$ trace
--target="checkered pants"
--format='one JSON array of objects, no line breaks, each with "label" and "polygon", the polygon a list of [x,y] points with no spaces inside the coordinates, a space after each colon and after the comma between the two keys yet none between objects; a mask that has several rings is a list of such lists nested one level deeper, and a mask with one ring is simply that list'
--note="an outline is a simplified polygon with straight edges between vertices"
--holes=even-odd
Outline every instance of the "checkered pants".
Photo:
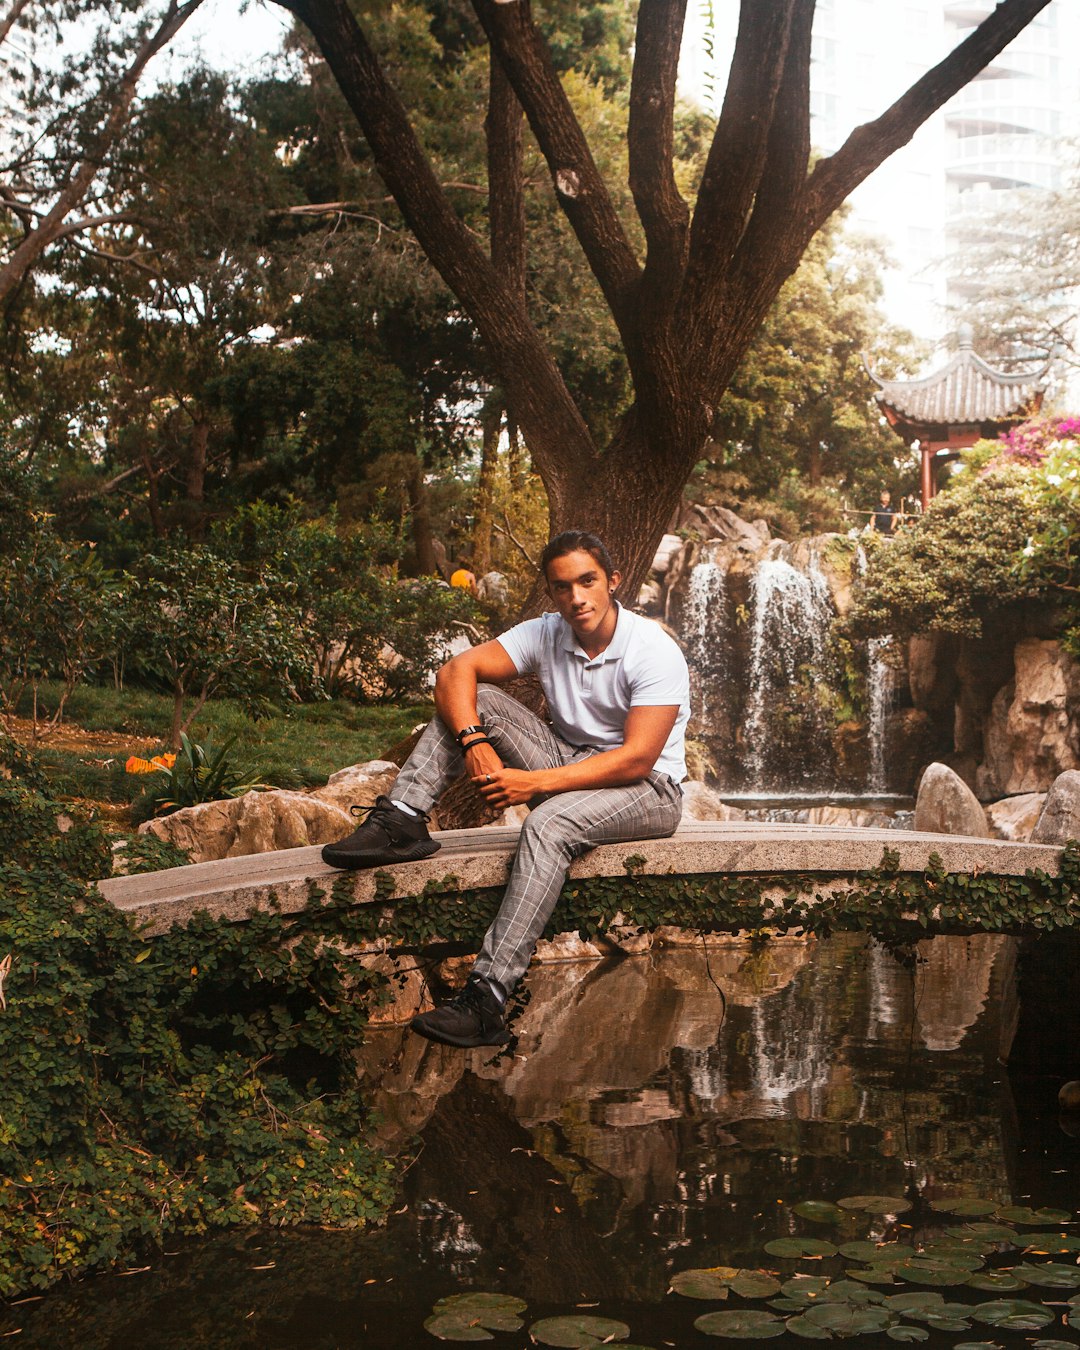
[{"label": "checkered pants", "polygon": [[[508,995],[526,970],[536,944],[556,904],[572,860],[599,844],[670,836],[681,819],[682,791],[671,778],[654,770],[644,781],[625,786],[585,789],[548,795],[533,808],[524,822],[507,889],[473,969]],[[576,762],[597,753],[596,748],[571,746],[523,705],[493,685],[479,685],[477,695],[478,714],[505,765],[532,771]],[[440,794],[463,770],[463,752],[437,716],[429,724],[396,781],[391,795],[418,810],[429,811]]]}]

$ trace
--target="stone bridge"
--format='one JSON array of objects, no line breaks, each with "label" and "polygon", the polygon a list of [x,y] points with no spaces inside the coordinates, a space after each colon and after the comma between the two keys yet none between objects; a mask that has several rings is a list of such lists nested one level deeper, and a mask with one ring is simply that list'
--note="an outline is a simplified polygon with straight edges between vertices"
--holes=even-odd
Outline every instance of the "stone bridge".
[{"label": "stone bridge", "polygon": [[[1031,869],[1057,876],[1062,849],[1054,846],[1025,844],[980,838],[860,828],[708,821],[687,823],[671,838],[600,846],[572,864],[571,879],[626,876],[628,858],[636,876],[812,876],[815,890],[853,881],[858,875],[879,867],[886,848],[898,855],[900,873],[922,874],[935,853],[947,873],[1019,878]],[[274,897],[282,912],[295,912],[306,905],[312,883],[327,887],[344,875],[322,863],[319,847],[303,847],[204,863],[99,882],[99,890],[119,908],[145,922],[149,934],[162,933],[202,909],[224,919],[240,921]],[[394,901],[422,895],[425,887],[453,876],[462,891],[496,888],[504,884],[517,839],[517,828],[491,827],[436,833],[442,844],[441,852],[424,861],[347,875],[357,904],[385,903],[387,878],[392,879]]]}]

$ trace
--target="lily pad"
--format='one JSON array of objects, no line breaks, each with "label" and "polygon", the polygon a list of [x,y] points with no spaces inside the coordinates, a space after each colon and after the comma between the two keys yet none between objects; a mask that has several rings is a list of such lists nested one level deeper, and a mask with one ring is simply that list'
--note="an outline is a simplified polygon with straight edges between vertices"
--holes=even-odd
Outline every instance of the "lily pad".
[{"label": "lily pad", "polygon": [[788,1319],[785,1325],[787,1331],[803,1339],[832,1340],[833,1336],[831,1331],[810,1321],[802,1314]]},{"label": "lily pad", "polygon": [[1003,1224],[988,1222],[973,1222],[962,1227],[947,1228],[946,1235],[956,1237],[970,1237],[980,1238],[996,1243],[1006,1243],[1012,1245],[1019,1245],[1021,1241],[1020,1236],[1015,1229]]},{"label": "lily pad", "polygon": [[899,1325],[886,1328],[886,1335],[892,1340],[903,1343],[911,1343],[924,1341],[929,1338],[929,1331],[925,1328],[918,1326]]},{"label": "lily pad", "polygon": [[1080,1252],[1080,1236],[1070,1235],[1059,1233],[1039,1232],[1024,1235],[1022,1241],[1026,1251],[1034,1251],[1049,1254],[1060,1254],[1074,1252]]},{"label": "lily pad", "polygon": [[729,1281],[731,1291],[745,1299],[770,1298],[781,1292],[781,1282],[768,1272],[743,1270]]},{"label": "lily pad", "polygon": [[1013,1273],[1031,1285],[1059,1289],[1063,1288],[1076,1289],[1080,1284],[1080,1266],[1055,1263],[1036,1264],[1032,1263],[1023,1263],[1013,1268]]},{"label": "lily pad", "polygon": [[796,1275],[782,1284],[781,1289],[782,1294],[789,1298],[798,1299],[813,1299],[821,1296],[830,1285],[830,1281],[827,1277],[800,1275]]},{"label": "lily pad", "polygon": [[844,1210],[880,1215],[891,1214],[896,1215],[910,1211],[912,1207],[912,1203],[904,1198],[878,1195],[857,1195],[842,1198],[836,1203]]},{"label": "lily pad", "polygon": [[896,1273],[908,1282],[940,1287],[965,1285],[972,1272],[964,1266],[934,1258],[927,1258],[916,1256],[899,1264]]},{"label": "lily pad", "polygon": [[823,1303],[810,1308],[803,1316],[810,1322],[842,1337],[846,1337],[881,1330],[889,1325],[890,1313],[882,1307],[855,1307],[833,1303]]},{"label": "lily pad", "polygon": [[996,1217],[1006,1223],[1028,1225],[1051,1225],[1075,1222],[1074,1216],[1069,1211],[1047,1208],[1036,1210],[1027,1207],[1018,1206],[1001,1208],[996,1211]]},{"label": "lily pad", "polygon": [[707,1335],[735,1339],[773,1339],[785,1334],[785,1322],[775,1314],[758,1310],[741,1309],[708,1313],[696,1319],[694,1325],[696,1329]]},{"label": "lily pad", "polygon": [[814,1258],[836,1256],[838,1249],[834,1244],[823,1240],[810,1238],[778,1238],[765,1244],[764,1251],[772,1256],[788,1258]]},{"label": "lily pad", "polygon": [[529,1327],[529,1334],[534,1341],[547,1346],[568,1348],[568,1350],[582,1350],[612,1341],[624,1341],[631,1331],[627,1324],[617,1320],[586,1315],[571,1315],[542,1319]]},{"label": "lily pad", "polygon": [[1032,1350],[1076,1350],[1075,1343],[1063,1341],[1059,1339],[1039,1339],[1033,1343]]},{"label": "lily pad", "polygon": [[457,1342],[470,1342],[495,1340],[492,1333],[479,1325],[468,1313],[462,1312],[435,1313],[424,1321],[424,1329],[439,1339]]},{"label": "lily pad", "polygon": [[892,1311],[906,1314],[911,1312],[944,1307],[944,1297],[940,1293],[927,1291],[911,1291],[900,1294],[889,1296],[884,1299],[884,1306]]},{"label": "lily pad", "polygon": [[932,1262],[964,1270],[973,1271],[979,1270],[984,1264],[983,1255],[977,1251],[972,1251],[960,1245],[929,1243],[912,1259],[920,1261]]},{"label": "lily pad", "polygon": [[831,1202],[814,1200],[800,1202],[793,1207],[793,1212],[801,1218],[818,1223],[837,1223],[845,1217],[843,1211]]},{"label": "lily pad", "polygon": [[728,1297],[730,1280],[739,1274],[738,1268],[720,1266],[712,1268],[698,1268],[681,1271],[672,1276],[670,1287],[673,1291],[685,1297],[704,1300],[722,1300]]},{"label": "lily pad", "polygon": [[527,1307],[526,1301],[516,1296],[503,1294],[474,1291],[469,1291],[440,1298],[433,1307],[436,1313],[464,1310],[474,1311],[480,1314],[487,1312],[494,1312],[502,1314],[517,1315],[525,1311]]},{"label": "lily pad", "polygon": [[971,1309],[970,1315],[974,1320],[1006,1330],[1026,1331],[1039,1330],[1054,1321],[1054,1314],[1042,1306],[1029,1301],[1000,1299],[980,1304]]},{"label": "lily pad", "polygon": [[916,1254],[913,1247],[898,1243],[879,1243],[869,1240],[861,1240],[842,1244],[839,1248],[839,1253],[846,1258],[871,1264],[877,1264],[894,1258],[901,1260]]},{"label": "lily pad", "polygon": [[814,1301],[808,1298],[795,1298],[782,1296],[768,1301],[768,1306],[772,1309],[783,1314],[793,1313],[798,1314],[804,1311]]},{"label": "lily pad", "polygon": [[821,1296],[822,1301],[847,1303],[859,1306],[883,1303],[884,1297],[881,1293],[849,1279],[843,1279],[831,1282]]},{"label": "lily pad", "polygon": [[891,1285],[897,1282],[891,1270],[881,1267],[872,1266],[866,1269],[850,1269],[846,1272],[848,1278],[868,1284],[881,1285]]},{"label": "lily pad", "polygon": [[797,1336],[802,1336],[803,1341],[833,1341],[833,1332],[827,1327],[819,1327],[815,1322],[808,1322],[802,1315],[797,1318],[788,1318],[784,1325],[791,1334]]},{"label": "lily pad", "polygon": [[972,1273],[967,1282],[968,1287],[981,1291],[1004,1293],[1015,1292],[1028,1286],[1024,1280],[1016,1276],[1015,1271],[983,1271]]},{"label": "lily pad", "polygon": [[995,1213],[999,1209],[998,1202],[972,1198],[935,1200],[931,1202],[931,1208],[936,1211],[961,1216],[976,1217],[987,1216]]}]

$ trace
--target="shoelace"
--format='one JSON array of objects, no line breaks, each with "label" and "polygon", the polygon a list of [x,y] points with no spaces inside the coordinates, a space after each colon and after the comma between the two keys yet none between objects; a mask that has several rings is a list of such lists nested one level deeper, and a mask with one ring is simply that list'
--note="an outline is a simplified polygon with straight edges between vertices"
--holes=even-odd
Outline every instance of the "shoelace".
[{"label": "shoelace", "polygon": [[[350,814],[358,818],[365,818],[381,827],[387,838],[396,843],[403,842],[407,837],[400,830],[400,813],[387,797],[378,797],[374,803],[366,806],[354,804],[350,806]],[[430,820],[430,815],[419,811],[417,818],[426,823]]]}]

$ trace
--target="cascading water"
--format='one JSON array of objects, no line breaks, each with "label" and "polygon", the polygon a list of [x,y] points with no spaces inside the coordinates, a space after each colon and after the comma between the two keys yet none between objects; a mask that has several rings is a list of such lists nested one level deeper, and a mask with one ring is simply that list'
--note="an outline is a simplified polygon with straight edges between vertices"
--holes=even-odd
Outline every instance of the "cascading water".
[{"label": "cascading water", "polygon": [[792,565],[788,548],[760,563],[754,573],[751,588],[752,619],[745,726],[745,764],[752,788],[763,789],[796,781],[806,782],[820,777],[821,756],[802,756],[800,764],[783,764],[783,742],[792,738],[778,734],[781,719],[805,722],[804,731],[813,734],[820,724],[819,710],[813,699],[813,689],[825,673],[828,633],[835,616],[828,585],[815,550],[811,549],[805,571]]},{"label": "cascading water", "polygon": [[868,644],[868,732],[870,760],[869,790],[875,792],[884,792],[888,788],[885,749],[887,720],[893,704],[893,689],[892,670],[883,655],[890,644],[890,638],[872,638]]},{"label": "cascading water", "polygon": [[700,693],[699,717],[707,719],[716,690],[722,686],[727,674],[725,621],[726,611],[726,571],[714,561],[702,561],[692,568],[682,620],[683,637],[686,644],[688,661],[698,674]]}]

